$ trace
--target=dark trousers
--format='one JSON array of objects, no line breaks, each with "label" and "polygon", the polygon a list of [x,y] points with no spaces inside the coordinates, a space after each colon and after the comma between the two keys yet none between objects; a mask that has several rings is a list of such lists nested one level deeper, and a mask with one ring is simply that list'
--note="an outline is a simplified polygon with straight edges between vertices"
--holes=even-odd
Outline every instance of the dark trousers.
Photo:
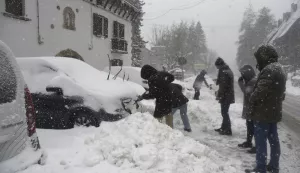
[{"label": "dark trousers", "polygon": [[262,173],[266,173],[267,157],[267,139],[268,139],[270,146],[271,152],[269,165],[274,169],[280,170],[279,169],[279,160],[281,152],[280,147],[280,143],[277,130],[277,123],[272,123],[254,122],[254,133],[256,145],[256,159],[257,169]]},{"label": "dark trousers", "polygon": [[246,120],[247,134],[247,141],[248,143],[252,143],[252,141],[254,134],[254,122],[251,120]]},{"label": "dark trousers", "polygon": [[195,89],[194,100],[199,100],[200,94],[200,89]]},{"label": "dark trousers", "polygon": [[229,113],[230,104],[225,103],[221,103],[221,112],[223,119],[221,128],[226,131],[227,130],[231,130],[231,123],[229,115],[228,111]]}]

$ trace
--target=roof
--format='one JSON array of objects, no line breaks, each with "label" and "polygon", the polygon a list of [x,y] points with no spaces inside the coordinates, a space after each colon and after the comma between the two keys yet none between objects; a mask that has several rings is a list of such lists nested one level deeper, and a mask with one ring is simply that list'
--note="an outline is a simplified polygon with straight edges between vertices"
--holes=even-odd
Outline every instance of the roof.
[{"label": "roof", "polygon": [[298,7],[296,12],[292,12],[290,18],[282,23],[281,25],[272,32],[271,33],[266,40],[266,43],[271,44],[277,39],[285,35],[295,23],[300,17],[300,0],[297,4]]},{"label": "roof", "polygon": [[130,5],[135,8],[135,10],[139,11],[138,7],[137,7],[135,2],[138,0],[124,0],[124,2],[128,4],[129,5]]}]

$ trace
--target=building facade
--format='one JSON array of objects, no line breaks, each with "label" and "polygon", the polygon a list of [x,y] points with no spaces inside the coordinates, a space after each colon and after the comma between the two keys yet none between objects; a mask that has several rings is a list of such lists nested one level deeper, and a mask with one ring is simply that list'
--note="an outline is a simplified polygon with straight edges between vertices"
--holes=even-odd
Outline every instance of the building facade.
[{"label": "building facade", "polygon": [[269,36],[266,40],[265,43],[267,44],[271,44],[276,47],[276,48],[281,56],[280,60],[282,64],[286,65],[288,71],[294,71],[298,69],[299,71],[300,67],[300,2],[296,3],[291,4],[291,9],[290,11],[283,14],[283,18],[278,21],[278,26]]},{"label": "building facade", "polygon": [[0,40],[4,41],[12,50],[17,57],[55,56],[65,56],[80,59],[100,70],[109,64],[108,56],[110,57],[112,65],[131,65],[132,23],[140,13],[134,5],[132,0],[45,0],[0,0]]}]

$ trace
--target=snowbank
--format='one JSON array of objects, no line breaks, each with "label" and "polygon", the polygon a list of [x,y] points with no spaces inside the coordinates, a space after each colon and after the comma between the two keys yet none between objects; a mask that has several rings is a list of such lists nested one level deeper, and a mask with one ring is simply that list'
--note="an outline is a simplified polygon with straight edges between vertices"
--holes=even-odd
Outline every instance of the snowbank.
[{"label": "snowbank", "polygon": [[[42,172],[47,173],[53,172],[66,173],[92,172],[103,173],[111,172],[138,173],[142,172],[149,173],[155,173],[159,172],[170,173],[184,173],[188,172],[193,173],[230,173],[239,172],[231,164],[237,160],[221,157],[216,151],[188,137],[186,137],[179,131],[171,129],[165,125],[160,123],[151,115],[147,113],[137,113],[116,123],[103,123],[100,128],[79,128],[65,131],[65,133],[61,133],[57,131],[45,130],[40,130],[39,132],[43,146],[48,148],[48,160],[45,166],[34,165],[21,173],[38,173]],[[56,138],[59,143],[52,141]]]},{"label": "snowbank", "polygon": [[72,58],[52,57],[41,57],[37,58],[18,58],[17,61],[23,73],[26,82],[33,93],[46,93],[46,86],[58,86],[62,88],[65,96],[79,95],[83,97],[86,105],[97,111],[104,106],[107,112],[114,113],[115,110],[121,108],[120,98],[136,98],[137,95],[141,95],[145,91],[142,86],[128,81],[124,81],[118,77],[116,80],[107,80],[108,73],[100,71],[81,61]]}]

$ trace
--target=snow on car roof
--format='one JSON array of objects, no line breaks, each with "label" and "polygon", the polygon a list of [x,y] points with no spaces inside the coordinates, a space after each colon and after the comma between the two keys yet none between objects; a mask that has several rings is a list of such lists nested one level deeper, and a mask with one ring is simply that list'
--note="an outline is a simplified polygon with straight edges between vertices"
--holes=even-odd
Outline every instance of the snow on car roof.
[{"label": "snow on car roof", "polygon": [[121,78],[113,79],[107,80],[108,73],[96,69],[84,62],[73,58],[51,57],[35,57],[31,58],[16,58],[19,64],[23,73],[27,83],[32,92],[37,92],[46,93],[46,86],[57,86],[62,87],[65,95],[77,95],[81,96],[85,99],[85,103],[93,109],[98,110],[103,106],[107,111],[112,113],[121,106],[120,99],[123,98],[134,98],[138,95],[142,94],[144,91],[143,87],[129,81],[123,81]]}]

